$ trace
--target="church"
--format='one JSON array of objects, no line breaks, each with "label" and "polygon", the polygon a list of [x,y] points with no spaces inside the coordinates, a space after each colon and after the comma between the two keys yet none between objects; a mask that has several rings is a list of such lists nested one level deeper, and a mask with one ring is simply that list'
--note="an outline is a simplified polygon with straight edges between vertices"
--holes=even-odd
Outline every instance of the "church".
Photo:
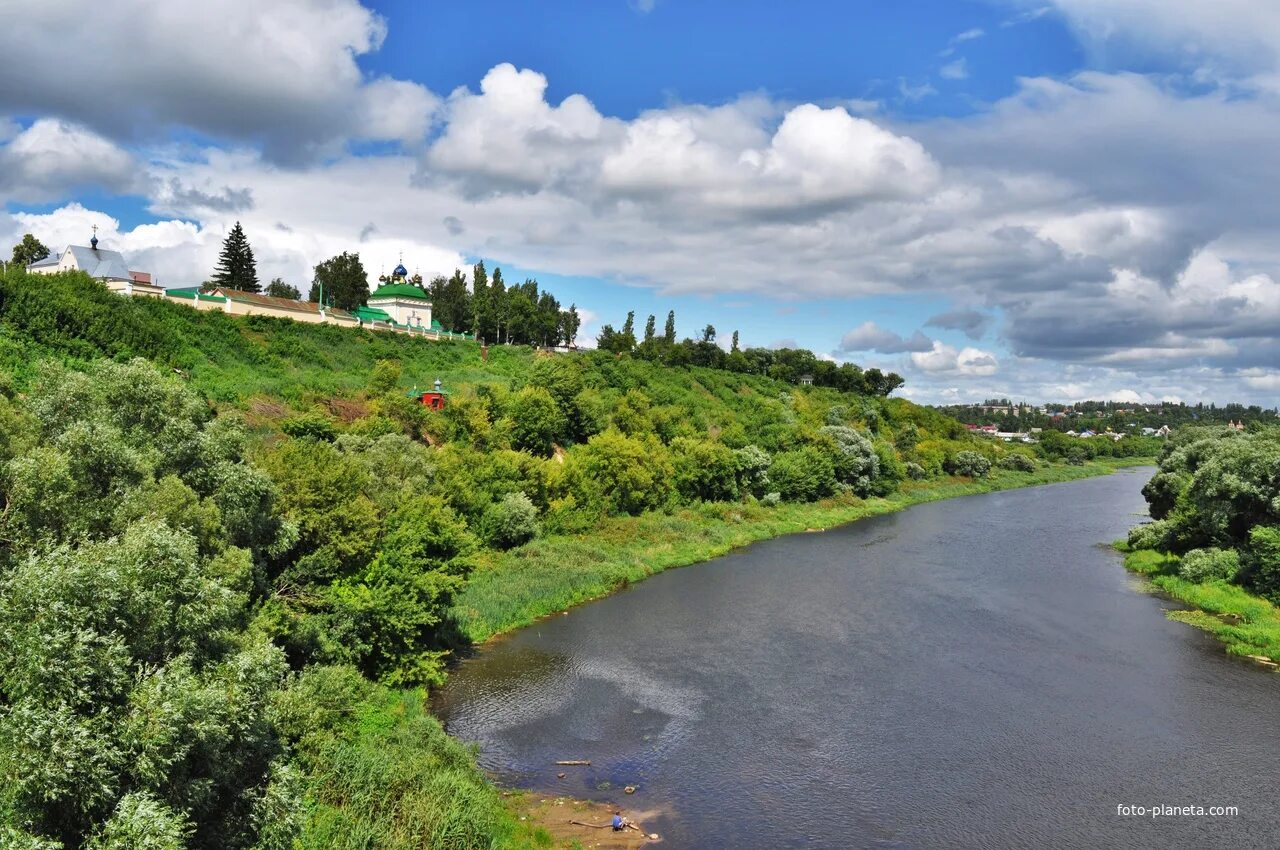
[{"label": "church", "polygon": [[100,248],[95,228],[89,246],[68,246],[60,255],[51,255],[28,266],[29,273],[50,274],[79,270],[100,281],[111,291],[128,296],[164,297],[166,291],[154,282],[150,273],[129,270],[121,252]]},{"label": "church", "polygon": [[354,312],[363,322],[376,325],[380,323],[413,330],[442,330],[432,321],[432,304],[429,297],[421,285],[421,276],[415,275],[411,280],[402,260],[389,276],[380,277],[380,286],[367,297],[366,305],[358,308]]}]

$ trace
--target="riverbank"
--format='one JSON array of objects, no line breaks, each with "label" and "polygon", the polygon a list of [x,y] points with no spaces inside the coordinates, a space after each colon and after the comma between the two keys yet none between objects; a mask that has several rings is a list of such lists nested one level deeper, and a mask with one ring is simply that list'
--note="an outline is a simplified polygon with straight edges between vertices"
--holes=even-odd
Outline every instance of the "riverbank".
[{"label": "riverbank", "polygon": [[[466,746],[446,735],[428,711],[422,691],[374,688],[356,713],[336,724],[315,747],[311,775],[313,803],[301,847],[466,848],[485,845],[496,850],[530,850],[534,848],[630,848],[654,843],[631,833],[618,843],[612,832],[569,824],[570,819],[603,824],[608,806],[598,802],[520,792],[502,792],[483,776]],[[1151,459],[1110,460],[1078,466],[1044,466],[1029,474],[999,470],[989,478],[909,483],[904,490],[884,499],[841,498],[811,504],[753,505],[709,505],[673,512],[610,520],[589,534],[540,539],[482,564],[459,599],[453,614],[476,644],[616,590],[664,570],[701,562],[757,541],[790,533],[819,530],[937,500],[1106,475],[1120,467],[1150,464]],[[625,812],[645,824],[643,812]]]},{"label": "riverbank", "polygon": [[587,534],[542,538],[506,553],[494,553],[471,575],[452,613],[461,631],[474,645],[608,594],[660,572],[709,560],[751,543],[794,533],[822,530],[937,500],[1068,481],[1108,474],[1119,468],[1154,464],[1151,458],[1106,459],[1079,465],[1044,465],[1031,472],[996,470],[984,479],[955,478],[920,482],[905,482],[901,490],[883,498],[838,497],[814,503],[784,503],[770,508],[759,504],[711,503],[672,512],[609,519]]},{"label": "riverbank", "polygon": [[1167,617],[1194,626],[1212,634],[1224,643],[1228,654],[1246,657],[1275,669],[1280,658],[1280,609],[1267,600],[1233,584],[1223,581],[1200,583],[1185,580],[1178,575],[1179,557],[1150,550],[1129,550],[1126,544],[1120,542],[1116,548],[1124,553],[1124,564],[1127,569],[1145,577],[1153,588],[1190,607],[1167,611]]}]

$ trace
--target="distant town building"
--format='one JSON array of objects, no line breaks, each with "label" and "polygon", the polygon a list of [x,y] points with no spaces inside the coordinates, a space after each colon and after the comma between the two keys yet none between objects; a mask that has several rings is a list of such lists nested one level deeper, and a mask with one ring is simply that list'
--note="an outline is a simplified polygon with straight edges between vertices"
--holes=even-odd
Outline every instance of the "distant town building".
[{"label": "distant town building", "polygon": [[812,386],[814,382],[814,376],[810,374],[806,374],[799,376],[798,381],[799,385],[804,386]]},{"label": "distant town building", "polygon": [[78,270],[103,283],[111,291],[130,296],[164,297],[165,291],[154,282],[150,273],[130,270],[120,252],[99,247],[95,226],[89,246],[70,245],[62,252],[31,264],[27,271],[46,275]]}]

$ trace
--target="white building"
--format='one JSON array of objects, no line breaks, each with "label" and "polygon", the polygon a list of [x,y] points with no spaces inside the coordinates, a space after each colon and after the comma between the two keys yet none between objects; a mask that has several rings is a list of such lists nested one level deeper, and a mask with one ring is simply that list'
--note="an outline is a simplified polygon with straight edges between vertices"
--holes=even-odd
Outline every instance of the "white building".
[{"label": "white building", "polygon": [[28,271],[39,274],[51,274],[79,270],[100,281],[112,291],[129,296],[144,296],[163,297],[164,289],[154,283],[149,273],[130,271],[121,252],[99,248],[96,233],[90,241],[90,246],[68,246],[60,255],[51,255],[28,266]]},{"label": "white building", "polygon": [[366,307],[357,309],[356,313],[361,319],[372,323],[389,322],[397,326],[423,330],[433,330],[432,304],[428,295],[422,288],[409,280],[407,271],[401,262],[395,269],[390,277],[383,280],[382,285],[368,297]]}]

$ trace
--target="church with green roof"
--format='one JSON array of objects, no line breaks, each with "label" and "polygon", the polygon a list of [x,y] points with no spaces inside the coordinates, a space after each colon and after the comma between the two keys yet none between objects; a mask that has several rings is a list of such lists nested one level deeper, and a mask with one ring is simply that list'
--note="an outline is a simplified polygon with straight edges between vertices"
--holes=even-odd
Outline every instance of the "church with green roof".
[{"label": "church with green roof", "polygon": [[402,261],[393,271],[391,275],[380,279],[380,285],[368,298],[365,306],[357,308],[354,313],[363,322],[373,324],[381,323],[417,330],[442,330],[432,319],[432,304],[428,295],[421,285],[421,278],[415,275],[412,281]]}]

